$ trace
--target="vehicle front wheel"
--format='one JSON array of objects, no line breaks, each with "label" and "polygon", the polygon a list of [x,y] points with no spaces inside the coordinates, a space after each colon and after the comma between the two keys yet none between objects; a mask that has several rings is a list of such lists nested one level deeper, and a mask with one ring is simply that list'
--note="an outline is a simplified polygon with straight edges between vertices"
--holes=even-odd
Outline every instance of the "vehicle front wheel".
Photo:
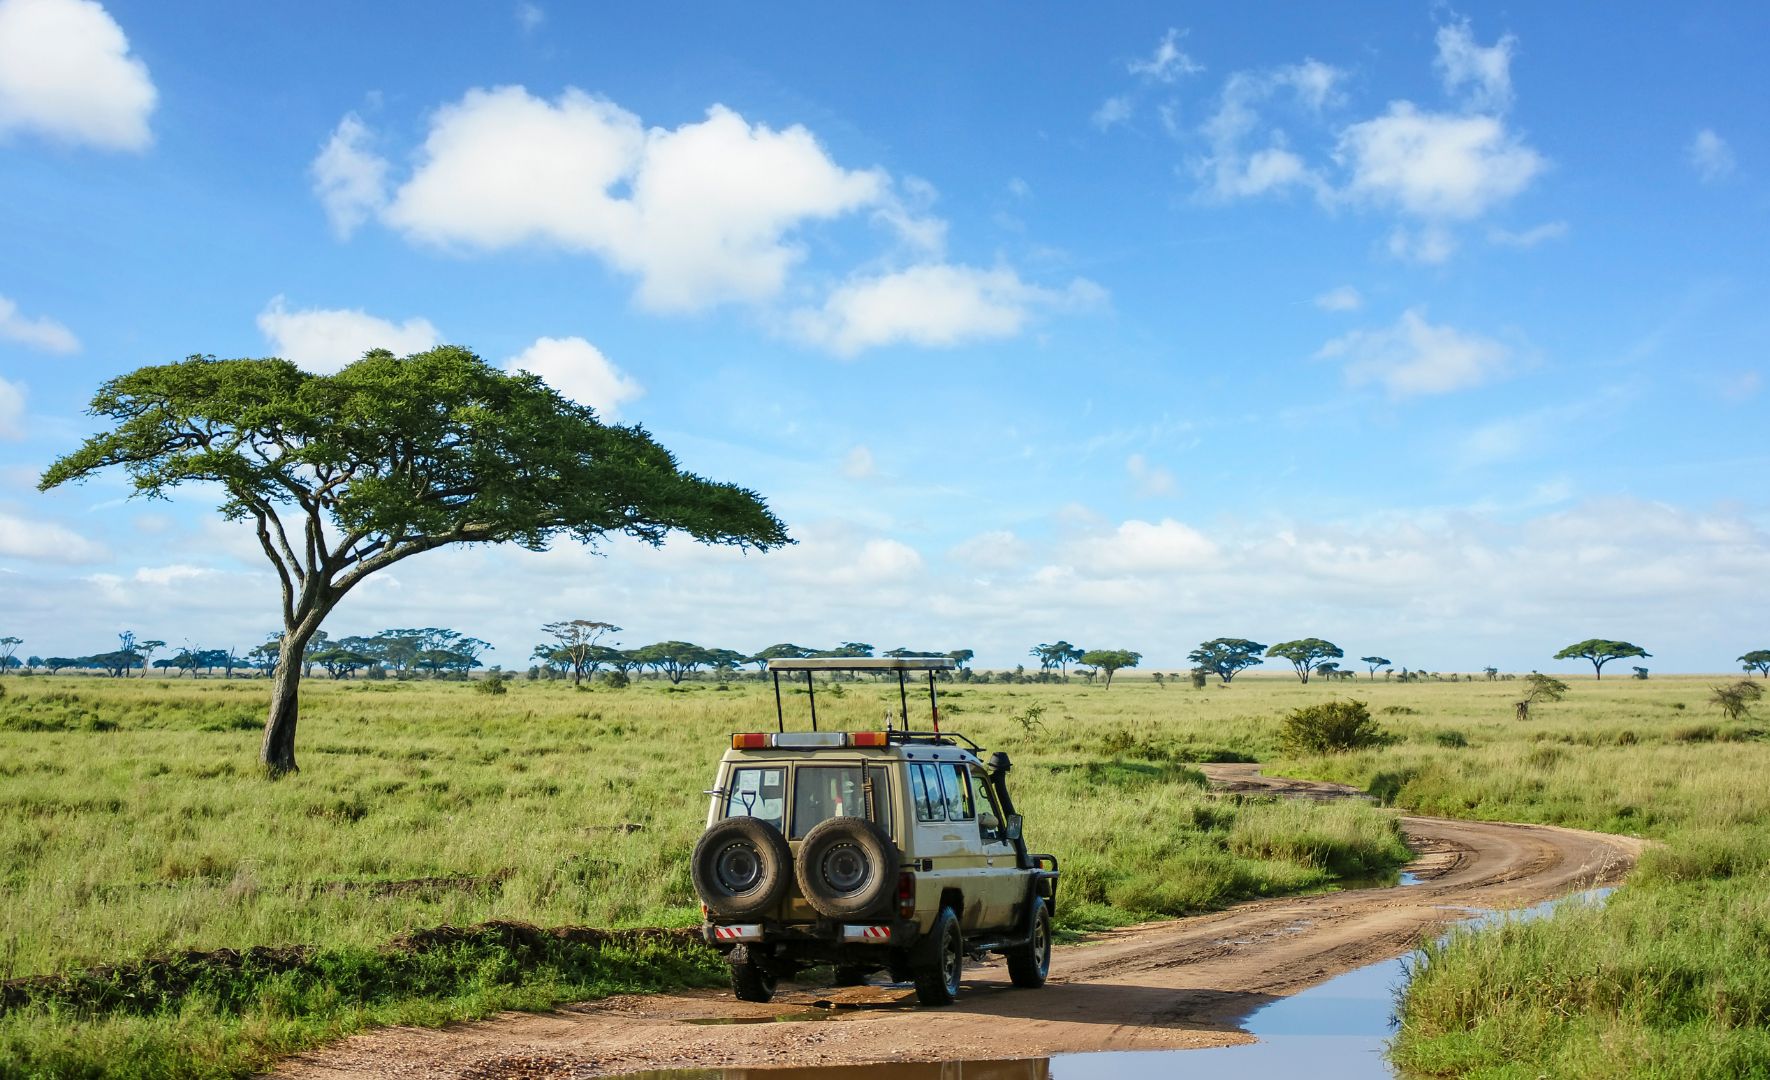
[{"label": "vehicle front wheel", "polygon": [[733,993],[739,1000],[761,1003],[769,1003],[776,992],[777,979],[774,974],[764,969],[751,958],[746,948],[740,946],[732,950],[728,958]]},{"label": "vehicle front wheel", "polygon": [[918,1001],[925,1005],[943,1006],[953,1004],[959,992],[965,954],[963,936],[958,917],[950,908],[942,908],[930,933],[932,954],[915,967],[914,979]]},{"label": "vehicle front wheel", "polygon": [[1034,913],[1032,934],[1027,944],[1004,951],[1012,983],[1020,988],[1038,988],[1044,985],[1048,977],[1051,953],[1051,927],[1048,907],[1043,898],[1034,898],[1032,902],[1037,905]]}]

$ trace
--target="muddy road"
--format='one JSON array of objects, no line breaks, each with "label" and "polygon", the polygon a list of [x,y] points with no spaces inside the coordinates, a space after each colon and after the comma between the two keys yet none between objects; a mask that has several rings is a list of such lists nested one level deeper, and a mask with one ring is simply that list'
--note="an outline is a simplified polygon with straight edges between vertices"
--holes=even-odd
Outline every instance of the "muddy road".
[{"label": "muddy road", "polygon": [[[1412,884],[1246,903],[1218,913],[1121,929],[1056,949],[1049,986],[1039,991],[1013,990],[1001,961],[970,968],[959,1004],[945,1009],[917,1008],[908,989],[877,986],[846,989],[785,987],[769,1006],[736,1002],[724,991],[613,998],[540,1015],[513,1014],[439,1030],[391,1029],[370,1033],[288,1061],[275,1075],[293,1080],[378,1076],[463,1078],[587,1077],[650,1069],[833,1065],[912,1060],[1025,1059],[1067,1052],[1224,1046],[1250,1040],[1237,1023],[1261,1005],[1355,968],[1406,953],[1424,938],[1476,909],[1517,907],[1619,880],[1642,848],[1639,840],[1558,828],[1405,817],[1401,821],[1418,858],[1407,868]],[[1217,789],[1323,799],[1357,796],[1342,786],[1261,777],[1254,765],[1205,766]]]}]

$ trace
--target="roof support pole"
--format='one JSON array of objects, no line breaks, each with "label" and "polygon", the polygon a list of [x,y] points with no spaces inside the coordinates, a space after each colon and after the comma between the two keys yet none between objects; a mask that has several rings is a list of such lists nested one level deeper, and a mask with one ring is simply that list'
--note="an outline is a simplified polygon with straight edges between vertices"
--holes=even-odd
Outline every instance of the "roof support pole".
[{"label": "roof support pole", "polygon": [[784,708],[782,702],[779,673],[771,672],[777,708],[777,732],[784,732]]},{"label": "roof support pole", "polygon": [[907,690],[905,673],[901,668],[898,673],[900,688],[900,717],[904,731],[910,729],[907,716]]},{"label": "roof support pole", "polygon": [[807,669],[805,673],[810,704],[812,728],[815,733],[818,729],[817,716],[815,701],[815,690],[812,671]]},{"label": "roof support pole", "polygon": [[928,685],[931,709],[933,730],[935,734],[939,734],[938,704],[936,694],[934,670],[929,670],[928,675]]}]

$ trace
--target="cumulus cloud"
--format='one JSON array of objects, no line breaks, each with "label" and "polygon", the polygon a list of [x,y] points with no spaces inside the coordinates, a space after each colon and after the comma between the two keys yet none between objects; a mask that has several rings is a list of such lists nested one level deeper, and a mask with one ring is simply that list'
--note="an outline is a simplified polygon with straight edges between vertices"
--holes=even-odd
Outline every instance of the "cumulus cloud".
[{"label": "cumulus cloud", "polygon": [[102,5],[91,0],[0,0],[0,137],[14,131],[34,133],[62,141],[118,150],[143,150],[153,141],[148,119],[158,96],[144,62],[131,54],[127,36]]},{"label": "cumulus cloud", "polygon": [[372,134],[357,114],[351,112],[343,118],[311,166],[314,187],[336,235],[347,238],[386,203],[388,163],[370,149]]},{"label": "cumulus cloud", "polygon": [[850,450],[843,460],[842,469],[843,475],[851,479],[858,480],[871,479],[877,472],[875,457],[871,449],[864,445],[857,445]]},{"label": "cumulus cloud", "polygon": [[0,340],[12,341],[35,349],[62,354],[77,352],[80,347],[79,341],[69,329],[57,321],[44,317],[28,318],[20,315],[16,303],[0,295]]},{"label": "cumulus cloud", "polygon": [[1127,122],[1133,113],[1134,106],[1129,96],[1118,95],[1106,98],[1090,117],[1090,121],[1095,128],[1104,131]]},{"label": "cumulus cloud", "polygon": [[1310,57],[1301,63],[1263,71],[1236,72],[1227,79],[1219,96],[1216,109],[1200,129],[1209,144],[1209,152],[1193,161],[1191,168],[1202,184],[1201,193],[1211,200],[1224,201],[1261,195],[1300,186],[1322,191],[1325,183],[1317,171],[1306,164],[1302,156],[1291,149],[1285,130],[1265,124],[1261,110],[1275,98],[1284,98],[1307,115],[1315,114],[1336,100],[1336,88],[1345,73]]},{"label": "cumulus cloud", "polygon": [[1016,336],[1040,311],[1081,309],[1101,303],[1105,295],[1100,286],[1079,277],[1060,290],[1029,284],[1010,268],[987,269],[944,263],[928,263],[893,272],[851,278],[832,292],[820,308],[802,308],[791,315],[791,330],[802,340],[847,357],[873,347],[902,344],[944,348],[970,341]]},{"label": "cumulus cloud", "polygon": [[1313,303],[1322,310],[1333,312],[1355,311],[1363,306],[1363,296],[1354,286],[1344,285],[1329,290],[1315,297]]},{"label": "cumulus cloud", "polygon": [[522,370],[538,376],[567,398],[594,409],[608,420],[618,419],[624,404],[643,395],[644,390],[640,383],[609,361],[603,353],[583,337],[564,338],[542,337],[505,364],[508,371]]},{"label": "cumulus cloud", "polygon": [[1205,69],[1179,47],[1187,32],[1176,28],[1169,28],[1150,56],[1129,62],[1126,67],[1130,73],[1155,82],[1172,83],[1182,76],[1200,73]]},{"label": "cumulus cloud", "polygon": [[1432,223],[1416,228],[1398,226],[1391,231],[1387,243],[1389,254],[1396,259],[1428,265],[1445,263],[1457,251],[1457,239],[1451,231],[1441,224]]},{"label": "cumulus cloud", "polygon": [[1512,100],[1510,65],[1516,42],[1514,35],[1504,35],[1492,46],[1483,47],[1476,43],[1468,19],[1439,27],[1436,36],[1438,54],[1435,62],[1447,95],[1462,98],[1468,108],[1477,111],[1505,112],[1510,107]]},{"label": "cumulus cloud", "polygon": [[1011,530],[992,530],[965,539],[948,550],[947,556],[958,564],[974,569],[986,571],[1007,569],[1020,566],[1029,558],[1032,548]]},{"label": "cumulus cloud", "polygon": [[1195,528],[1170,518],[1156,522],[1133,519],[1123,522],[1110,533],[1086,538],[1069,545],[1067,564],[1075,572],[1091,576],[1154,573],[1200,569],[1210,566],[1220,553],[1218,545]]},{"label": "cumulus cloud", "polygon": [[1316,358],[1344,360],[1344,375],[1351,385],[1380,384],[1393,399],[1446,393],[1478,386],[1506,374],[1514,351],[1501,342],[1446,325],[1434,325],[1427,322],[1420,308],[1407,310],[1392,327],[1357,330],[1330,341],[1319,350]]},{"label": "cumulus cloud", "polygon": [[1461,220],[1475,217],[1524,190],[1546,167],[1546,161],[1495,117],[1424,112],[1409,102],[1393,102],[1382,116],[1348,126],[1339,137],[1337,154],[1351,174],[1342,196],[1353,201],[1391,207],[1420,218]]},{"label": "cumulus cloud", "polygon": [[570,88],[550,102],[518,86],[474,90],[435,111],[414,169],[380,206],[373,197],[377,158],[364,147],[365,135],[342,124],[321,197],[334,196],[345,214],[372,214],[413,241],[448,248],[487,251],[534,243],[594,255],[638,279],[637,300],[654,311],[692,310],[727,301],[757,302],[774,296],[804,252],[793,236],[805,224],[889,203],[890,179],[880,170],[848,170],[832,160],[810,131],[798,124],[778,131],[716,104],[703,120],[668,129],[644,127],[639,117],[608,100]]},{"label": "cumulus cloud", "polygon": [[516,5],[515,12],[518,25],[524,33],[532,33],[546,22],[546,11],[537,4],[525,0]]},{"label": "cumulus cloud", "polygon": [[65,527],[49,522],[38,521],[7,513],[0,513],[0,557],[9,557],[56,563],[78,564],[99,561],[108,555],[103,546]]},{"label": "cumulus cloud", "polygon": [[1735,159],[1731,148],[1727,142],[1713,130],[1705,128],[1698,132],[1687,148],[1687,159],[1702,181],[1711,183],[1724,179],[1732,174],[1735,168]]},{"label": "cumulus cloud", "polygon": [[0,377],[0,438],[9,439],[24,438],[24,424],[26,389],[23,383],[9,381]]},{"label": "cumulus cloud", "polygon": [[336,372],[375,348],[387,349],[400,356],[435,348],[442,340],[440,333],[427,319],[414,317],[397,324],[356,309],[288,309],[284,297],[278,296],[258,315],[257,324],[278,355],[313,373]]}]

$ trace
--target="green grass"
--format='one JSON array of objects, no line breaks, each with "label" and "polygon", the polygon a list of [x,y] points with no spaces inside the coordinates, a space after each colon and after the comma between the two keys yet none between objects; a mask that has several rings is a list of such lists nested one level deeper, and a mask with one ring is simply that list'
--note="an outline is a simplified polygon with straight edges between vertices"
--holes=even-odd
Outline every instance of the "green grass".
[{"label": "green grass", "polygon": [[[240,969],[195,985],[151,989],[131,1002],[44,992],[0,1015],[0,1074],[108,1076],[244,1075],[286,1052],[375,1023],[423,1023],[709,978],[707,951],[663,944],[629,957],[599,945],[561,945],[557,954],[513,956],[498,942],[468,943],[417,962],[382,946],[413,929],[508,919],[542,926],[683,927],[698,921],[686,860],[706,816],[705,788],[730,732],[772,726],[773,694],[758,683],[575,692],[567,685],[518,682],[497,698],[452,683],[306,683],[298,750],[303,772],[271,784],[253,766],[265,683],[10,677],[0,707],[0,978],[74,972],[188,950],[309,945],[297,970]],[[1212,797],[1191,763],[1271,752],[1281,709],[1323,696],[1320,690],[1253,681],[1201,692],[1125,680],[1113,686],[951,686],[942,699],[946,724],[1016,758],[1011,787],[1035,849],[1058,853],[1066,870],[1058,921],[1066,932],[1212,908],[1243,898],[1330,887],[1337,879],[1391,869],[1407,857],[1390,816],[1364,805],[1298,806]],[[818,696],[824,726],[876,727],[897,688],[868,681]],[[1043,703],[1044,729],[1028,733],[1010,717]]]},{"label": "green grass", "polygon": [[[1770,753],[1763,720],[1724,722],[1706,704],[1712,678],[1593,681],[1577,680],[1564,703],[1536,706],[1528,723],[1510,718],[1507,701],[1517,684],[1425,684],[1407,704],[1413,714],[1375,712],[1402,738],[1394,745],[1342,756],[1274,761],[1273,770],[1364,785],[1398,807],[1436,815],[1558,824],[1646,836],[1657,840],[1627,884],[1602,907],[1572,906],[1542,920],[1458,933],[1432,948],[1406,990],[1392,1057],[1409,1075],[1524,1080],[1540,1076],[1705,1078],[1770,1076]],[[1386,686],[1371,695],[1387,704]]]}]

